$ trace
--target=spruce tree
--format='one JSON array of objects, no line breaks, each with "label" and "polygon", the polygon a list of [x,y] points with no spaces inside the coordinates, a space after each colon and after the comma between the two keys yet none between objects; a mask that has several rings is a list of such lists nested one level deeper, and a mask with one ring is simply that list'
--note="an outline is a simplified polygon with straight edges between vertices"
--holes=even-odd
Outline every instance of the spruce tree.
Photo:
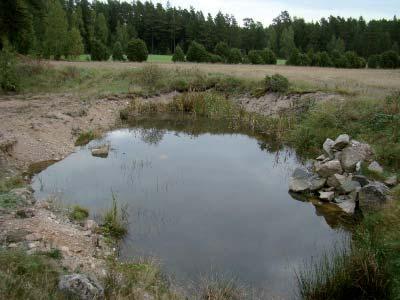
[{"label": "spruce tree", "polygon": [[123,51],[121,43],[118,41],[114,44],[112,56],[113,60],[118,61],[123,61],[124,59],[123,55]]},{"label": "spruce tree", "polygon": [[178,45],[176,48],[175,52],[172,58],[172,61],[175,62],[184,62],[185,60],[185,55],[181,47]]},{"label": "spruce tree", "polygon": [[76,57],[84,53],[84,48],[82,38],[79,31],[76,27],[74,27],[69,31],[68,36],[68,48],[67,53],[69,56]]}]

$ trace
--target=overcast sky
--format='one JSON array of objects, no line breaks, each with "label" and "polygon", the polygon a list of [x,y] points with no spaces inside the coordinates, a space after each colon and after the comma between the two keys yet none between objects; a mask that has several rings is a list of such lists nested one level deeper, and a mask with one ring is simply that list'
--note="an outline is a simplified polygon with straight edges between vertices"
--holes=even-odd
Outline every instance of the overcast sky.
[{"label": "overcast sky", "polygon": [[[269,25],[272,21],[281,11],[286,10],[293,16],[302,17],[308,21],[318,20],[322,17],[327,17],[331,15],[357,18],[362,15],[365,19],[391,18],[395,15],[400,16],[400,0],[383,0],[379,1],[365,0],[333,0],[329,1],[317,0],[307,0],[303,1],[289,0],[199,0],[170,0],[171,6],[186,8],[192,6],[198,10],[202,10],[205,15],[209,12],[214,16],[219,10],[224,13],[233,14],[241,25],[243,18],[250,17],[256,21],[260,21],[265,25]],[[152,1],[166,4],[168,0]]]}]

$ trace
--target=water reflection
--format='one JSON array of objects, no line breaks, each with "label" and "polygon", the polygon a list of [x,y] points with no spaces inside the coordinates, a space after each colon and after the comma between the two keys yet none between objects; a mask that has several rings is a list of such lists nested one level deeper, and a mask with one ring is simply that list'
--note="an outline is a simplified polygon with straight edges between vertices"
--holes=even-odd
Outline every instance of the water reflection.
[{"label": "water reflection", "polygon": [[[115,192],[120,202],[128,205],[130,220],[129,234],[121,250],[121,256],[128,258],[135,256],[154,256],[160,258],[166,270],[185,283],[199,280],[199,276],[213,271],[232,275],[245,284],[270,290],[274,295],[288,295],[293,291],[294,277],[293,269],[312,256],[317,257],[325,249],[329,249],[346,235],[344,227],[334,220],[332,212],[328,215],[323,206],[295,200],[287,193],[288,178],[293,170],[299,163],[294,152],[279,145],[270,146],[269,142],[249,133],[235,131],[229,124],[207,120],[191,120],[166,118],[158,121],[143,120],[134,127],[111,132],[101,141],[95,141],[35,176],[32,184],[39,199],[55,192],[67,203],[78,203],[89,208],[92,213],[99,213],[110,205],[111,191]],[[105,159],[90,156],[89,148],[93,143],[110,142],[113,149],[112,155]]]}]

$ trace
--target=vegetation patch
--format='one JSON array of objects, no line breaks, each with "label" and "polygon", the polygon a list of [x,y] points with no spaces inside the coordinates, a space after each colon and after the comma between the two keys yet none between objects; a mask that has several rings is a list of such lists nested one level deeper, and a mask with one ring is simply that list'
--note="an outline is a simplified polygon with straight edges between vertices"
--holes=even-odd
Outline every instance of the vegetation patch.
[{"label": "vegetation patch", "polygon": [[74,205],[71,210],[69,214],[70,219],[73,220],[77,221],[81,221],[85,219],[89,216],[89,211],[88,209],[78,205]]},{"label": "vegetation patch", "polygon": [[122,239],[127,233],[128,227],[128,216],[126,207],[122,207],[118,205],[116,196],[113,192],[112,197],[112,205],[110,209],[106,211],[104,215],[103,220],[101,227],[103,234],[108,237],[118,240]]},{"label": "vegetation patch", "polygon": [[86,132],[80,133],[80,134],[77,139],[75,143],[75,146],[82,146],[86,145],[91,141],[100,137],[100,135],[96,132],[92,131],[88,131]]},{"label": "vegetation patch", "polygon": [[28,255],[22,251],[0,250],[0,294],[3,299],[19,300],[20,299],[65,299],[62,294],[58,292],[58,276],[60,273],[58,268],[54,262],[41,255]]}]

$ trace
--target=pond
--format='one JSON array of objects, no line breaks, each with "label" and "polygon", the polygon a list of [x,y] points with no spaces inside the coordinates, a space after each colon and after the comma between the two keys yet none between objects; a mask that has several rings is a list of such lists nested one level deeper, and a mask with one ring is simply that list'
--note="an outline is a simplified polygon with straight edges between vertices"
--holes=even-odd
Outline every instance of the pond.
[{"label": "pond", "polygon": [[[186,121],[156,121],[110,132],[101,139],[79,148],[71,155],[34,176],[32,185],[39,200],[55,194],[66,204],[76,203],[89,208],[92,214],[100,214],[111,205],[112,192],[116,195],[119,202],[128,205],[129,219],[129,235],[122,243],[121,258],[133,258],[139,256],[152,256],[160,259],[166,273],[172,274],[178,282],[195,282],[202,276],[213,274],[222,274],[226,277],[233,278],[247,285],[265,290],[274,295],[285,297],[292,295],[295,288],[294,270],[312,257],[317,257],[343,240],[348,235],[337,222],[337,216],[327,213],[322,206],[314,207],[311,203],[295,200],[288,192],[288,179],[294,168],[300,164],[292,150],[284,148],[277,149],[271,144],[244,132],[236,132],[226,125],[208,120]],[[89,148],[106,142],[112,146],[107,158],[93,157]]]}]

